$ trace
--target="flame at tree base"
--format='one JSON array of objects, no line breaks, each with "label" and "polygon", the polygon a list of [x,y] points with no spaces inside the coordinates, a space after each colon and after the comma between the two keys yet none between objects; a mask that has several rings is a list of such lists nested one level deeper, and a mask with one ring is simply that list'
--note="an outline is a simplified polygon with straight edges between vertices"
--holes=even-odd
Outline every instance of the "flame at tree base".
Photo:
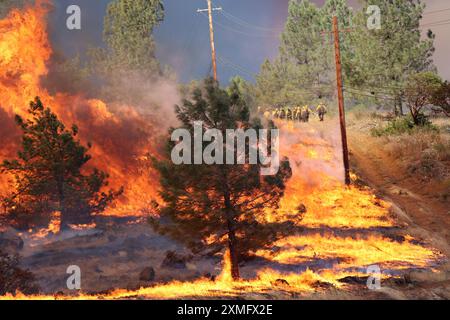
[{"label": "flame at tree base", "polygon": [[[385,235],[386,229],[372,230],[379,221],[383,221],[380,228],[392,227],[397,231],[402,230],[389,215],[388,204],[377,199],[368,192],[354,187],[348,188],[341,188],[324,190],[315,194],[324,196],[335,195],[314,209],[323,213],[322,218],[307,219],[297,224],[304,228],[302,232],[280,240],[273,245],[272,249],[261,249],[254,254],[258,257],[267,260],[267,266],[257,271],[255,279],[235,281],[231,280],[230,264],[228,251],[224,255],[222,273],[214,280],[203,278],[189,282],[173,281],[166,284],[160,284],[136,290],[116,289],[105,294],[53,295],[27,296],[19,293],[2,297],[0,299],[41,299],[45,300],[66,299],[92,300],[97,299],[135,299],[246,298],[251,299],[280,298],[287,299],[304,297],[317,292],[326,292],[332,288],[346,292],[348,285],[340,280],[347,277],[367,277],[366,268],[375,264],[381,268],[383,278],[402,275],[409,270],[423,269],[435,272],[434,268],[443,256],[438,252],[408,235],[400,236],[393,234],[391,238]],[[354,225],[347,228],[330,229],[320,232],[315,229],[317,225],[325,226],[330,220],[332,225],[338,225],[343,221],[353,221]],[[285,272],[279,271],[280,268],[299,270]],[[362,226],[365,220],[367,229]],[[350,194],[355,197],[351,202]],[[380,219],[383,212],[385,219]],[[356,232],[354,226],[360,228]],[[351,236],[345,233],[350,232]]]},{"label": "flame at tree base", "polygon": [[[331,287],[345,290],[346,285],[339,280],[348,276],[365,276],[365,270],[368,265],[376,264],[386,271],[385,276],[416,268],[424,268],[432,270],[441,257],[439,253],[408,235],[399,235],[401,228],[389,213],[389,204],[375,197],[371,190],[343,186],[336,177],[341,176],[342,167],[337,146],[332,142],[338,135],[331,133],[331,137],[326,137],[325,132],[311,126],[279,123],[283,133],[281,153],[289,156],[293,169],[293,176],[287,186],[286,193],[277,212],[268,212],[264,218],[268,223],[289,221],[293,223],[294,230],[291,236],[274,243],[271,248],[261,249],[254,253],[258,259],[265,261],[265,266],[257,270],[255,279],[232,281],[230,273],[229,254],[225,254],[222,274],[214,281],[203,278],[190,282],[174,281],[136,290],[115,289],[106,294],[52,295],[26,296],[20,293],[5,296],[0,299],[124,299],[225,298],[257,295],[270,297],[272,293],[281,292],[289,298],[323,290]],[[138,114],[132,108],[124,107],[121,113],[112,113],[104,102],[59,94],[53,98],[40,84],[40,78],[48,74],[46,64],[51,54],[45,26],[45,11],[37,7],[11,13],[8,18],[0,22],[0,115],[9,121],[15,113],[23,115],[28,102],[38,95],[67,123],[75,122],[80,125],[80,133],[92,134],[81,138],[94,141],[93,157],[100,168],[108,168],[114,188],[125,184],[127,199],[117,205],[109,214],[131,214],[146,206],[155,193],[155,187],[147,176],[140,173],[137,167],[126,167],[124,163],[135,163],[129,159],[121,160],[119,156],[138,157],[152,149],[149,139],[145,138],[133,148],[129,149],[130,140],[120,136],[129,126],[148,129]],[[12,136],[0,151],[0,158],[12,157],[18,144]],[[57,221],[52,221],[47,229],[42,230],[37,236],[45,237],[60,230]],[[307,211],[303,219],[298,219],[299,204]],[[4,181],[0,181],[0,191],[9,191],[9,185]],[[144,199],[143,195],[151,195]],[[85,228],[94,226],[79,226]]]}]

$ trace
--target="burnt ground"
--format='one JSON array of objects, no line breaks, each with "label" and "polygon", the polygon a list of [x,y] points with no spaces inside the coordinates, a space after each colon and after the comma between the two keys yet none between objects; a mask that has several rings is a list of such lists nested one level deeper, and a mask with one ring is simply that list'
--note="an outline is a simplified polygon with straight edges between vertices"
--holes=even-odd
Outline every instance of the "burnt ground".
[{"label": "burnt ground", "polygon": [[[66,283],[68,266],[77,264],[82,270],[83,293],[97,293],[117,288],[132,289],[170,282],[174,280],[189,281],[205,276],[214,276],[219,274],[222,268],[222,256],[190,256],[190,252],[183,246],[163,236],[156,234],[145,220],[134,218],[121,218],[101,217],[97,222],[98,228],[90,230],[64,232],[58,235],[51,235],[43,239],[33,239],[23,234],[24,248],[18,252],[22,255],[22,266],[35,274],[43,293],[54,294],[59,292],[68,293]],[[401,235],[407,233],[424,240],[443,253],[446,258],[450,257],[449,240],[449,206],[439,198],[434,197],[430,188],[405,172],[376,145],[376,141],[368,139],[367,134],[351,126],[349,130],[352,169],[360,178],[359,183],[370,186],[376,191],[377,195],[393,204],[393,212],[397,220],[404,223],[407,228],[379,228],[375,230],[334,230],[326,227],[317,229],[299,230],[304,233],[330,233],[345,236],[367,232],[379,233],[396,241],[402,241]],[[394,278],[383,280],[381,290],[371,291],[366,288],[366,277],[347,277],[341,280],[346,284],[345,290],[338,290],[329,286],[318,285],[317,292],[300,296],[274,286],[272,291],[259,294],[243,294],[238,298],[289,299],[305,298],[319,299],[450,299],[450,268],[448,260],[436,266],[436,271],[415,269],[408,269]],[[257,259],[243,264],[241,270],[243,278],[254,278],[256,269],[268,267],[281,272],[304,272],[307,268],[317,270],[334,267],[335,261],[319,259],[296,265],[283,265],[263,259]],[[155,273],[145,280],[140,279],[141,272],[151,267]],[[165,262],[168,251],[176,252],[179,261]]]}]

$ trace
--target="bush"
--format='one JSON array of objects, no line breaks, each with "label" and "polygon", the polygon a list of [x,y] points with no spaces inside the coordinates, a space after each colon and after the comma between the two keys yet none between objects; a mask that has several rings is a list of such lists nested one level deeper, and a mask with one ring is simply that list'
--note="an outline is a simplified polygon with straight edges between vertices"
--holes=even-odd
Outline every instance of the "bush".
[{"label": "bush", "polygon": [[384,136],[399,135],[407,133],[410,134],[417,130],[433,131],[438,132],[438,128],[434,126],[426,115],[421,114],[418,116],[420,125],[415,125],[415,124],[411,116],[399,118],[389,121],[387,126],[381,127],[377,127],[371,130],[372,135],[378,137]]},{"label": "bush", "polygon": [[394,135],[386,135],[381,138],[384,150],[393,158],[397,159],[398,163],[406,169],[409,174],[416,176],[422,180],[426,181],[431,179],[439,181],[443,181],[450,176],[450,169],[448,161],[450,160],[450,138],[446,135],[436,131],[420,128],[416,128],[406,133]]},{"label": "bush", "polygon": [[12,256],[7,254],[0,251],[0,296],[8,294],[15,294],[16,292],[20,292],[27,295],[36,294],[39,292],[39,288],[35,282],[35,278],[33,274],[27,270],[24,270],[19,267],[19,257],[16,255]]}]

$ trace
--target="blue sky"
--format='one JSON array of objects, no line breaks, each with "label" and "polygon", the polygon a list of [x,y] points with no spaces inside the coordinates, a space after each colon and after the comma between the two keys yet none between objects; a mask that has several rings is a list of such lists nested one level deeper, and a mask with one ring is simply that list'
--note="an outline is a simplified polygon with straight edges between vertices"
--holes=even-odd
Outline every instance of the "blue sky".
[{"label": "blue sky", "polygon": [[[220,80],[227,82],[232,76],[238,74],[251,81],[253,74],[257,73],[262,62],[267,58],[273,59],[278,52],[279,36],[287,16],[288,0],[213,0],[215,6],[221,6],[226,11],[214,14],[215,26],[216,46],[219,58],[218,71]],[[162,63],[170,65],[176,72],[180,80],[184,82],[205,77],[211,69],[208,21],[206,16],[196,12],[198,8],[206,8],[206,0],[164,0],[166,19],[156,31],[156,38],[158,49],[158,57]],[[103,24],[103,18],[107,4],[111,0],[55,0],[55,9],[52,14],[50,27],[52,39],[57,48],[67,54],[83,53],[88,46],[97,46],[101,40]],[[450,79],[450,64],[448,64],[449,40],[449,24],[434,29],[437,34],[435,60],[440,72],[445,78]],[[68,31],[65,27],[66,9],[69,4],[78,4],[82,10],[82,31]],[[450,7],[449,0],[427,0],[428,11]],[[425,22],[450,18],[450,11],[425,16]],[[320,6],[325,0],[315,0]],[[350,0],[349,4],[354,4],[357,0]]]}]

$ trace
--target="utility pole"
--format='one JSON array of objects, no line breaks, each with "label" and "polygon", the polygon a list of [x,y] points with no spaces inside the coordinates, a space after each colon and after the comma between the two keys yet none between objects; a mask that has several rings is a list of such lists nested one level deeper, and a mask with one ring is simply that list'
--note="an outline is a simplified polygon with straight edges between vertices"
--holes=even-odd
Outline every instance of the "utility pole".
[{"label": "utility pole", "polygon": [[336,70],[339,111],[340,125],[342,142],[343,154],[343,160],[345,171],[345,181],[346,185],[350,185],[351,181],[350,178],[349,157],[347,139],[346,125],[345,116],[345,111],[343,90],[342,69],[341,63],[340,46],[340,36],[338,24],[338,20],[337,16],[333,16],[333,27],[335,50]]},{"label": "utility pole", "polygon": [[221,7],[217,8],[212,8],[212,5],[211,0],[207,0],[208,8],[209,9],[198,9],[197,12],[199,13],[208,12],[209,23],[210,35],[211,50],[212,56],[212,64],[213,68],[214,80],[216,81],[218,80],[217,71],[216,51],[215,49],[214,34],[213,19],[212,12],[215,11],[221,11],[222,9]]}]

